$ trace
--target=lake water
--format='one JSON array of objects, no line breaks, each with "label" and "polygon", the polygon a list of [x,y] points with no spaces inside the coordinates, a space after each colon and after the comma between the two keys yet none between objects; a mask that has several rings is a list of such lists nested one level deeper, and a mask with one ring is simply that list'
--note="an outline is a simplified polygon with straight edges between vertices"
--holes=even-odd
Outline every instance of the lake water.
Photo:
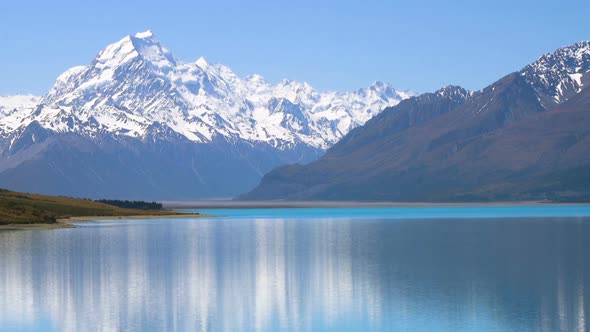
[{"label": "lake water", "polygon": [[570,207],[489,207],[223,210],[201,211],[224,217],[210,219],[115,220],[82,224],[79,228],[48,231],[0,231],[0,330],[7,331],[143,331],[158,330],[205,331],[588,331],[590,315],[590,206]]}]

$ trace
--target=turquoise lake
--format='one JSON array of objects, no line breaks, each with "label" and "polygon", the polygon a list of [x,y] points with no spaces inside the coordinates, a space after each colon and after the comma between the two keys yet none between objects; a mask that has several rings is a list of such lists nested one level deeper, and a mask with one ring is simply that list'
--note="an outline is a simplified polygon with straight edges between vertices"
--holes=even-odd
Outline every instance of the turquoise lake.
[{"label": "turquoise lake", "polygon": [[278,209],[238,209],[190,210],[218,216],[214,218],[174,219],[107,220],[79,224],[78,228],[47,231],[0,231],[0,331],[588,331],[590,316],[590,206],[541,206],[476,207],[314,208]]}]

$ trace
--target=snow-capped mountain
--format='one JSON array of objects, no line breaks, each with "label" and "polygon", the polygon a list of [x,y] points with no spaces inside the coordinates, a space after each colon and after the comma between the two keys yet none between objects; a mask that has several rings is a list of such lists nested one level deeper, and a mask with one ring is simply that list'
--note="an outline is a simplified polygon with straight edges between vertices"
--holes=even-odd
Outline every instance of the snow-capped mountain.
[{"label": "snow-capped mountain", "polygon": [[542,104],[547,108],[562,103],[581,91],[584,86],[590,79],[590,41],[583,41],[570,46],[560,48],[554,52],[542,55],[538,60],[526,66],[520,73],[533,87],[537,93]]},{"label": "snow-capped mountain", "polygon": [[41,101],[41,97],[36,96],[32,95],[12,95],[8,96],[0,96],[0,112],[10,112],[16,109],[21,109],[32,108],[37,105]]},{"label": "snow-capped mountain", "polygon": [[[218,64],[209,64],[203,57],[189,64],[177,60],[170,51],[163,47],[151,32],[147,31],[126,37],[102,50],[90,65],[75,67],[62,74],[34,112],[21,117],[17,127],[36,121],[44,128],[58,132],[77,132],[94,133],[101,131],[133,137],[143,137],[153,123],[163,124],[191,141],[202,143],[220,139],[234,140],[239,139],[255,142],[265,142],[276,148],[285,149],[301,144],[325,150],[354,127],[361,125],[383,109],[413,95],[409,92],[397,91],[387,83],[377,82],[367,88],[347,93],[317,91],[307,84],[286,80],[276,84],[270,84],[257,74],[242,79],[225,66]],[[11,123],[17,122],[10,117]]]},{"label": "snow-capped mountain", "polygon": [[101,51],[89,65],[74,67],[60,75],[48,93],[40,99],[33,97],[0,101],[0,130],[0,186],[26,191],[92,197],[160,198],[227,197],[244,191],[255,185],[263,174],[275,166],[286,163],[312,161],[353,128],[363,124],[383,109],[415,94],[397,90],[387,83],[377,82],[367,88],[351,92],[323,92],[313,89],[309,84],[286,80],[273,85],[257,74],[240,78],[226,66],[208,63],[203,57],[194,62],[184,62],[175,58],[169,50],[162,46],[150,30],[124,38]]},{"label": "snow-capped mountain", "polygon": [[477,92],[467,90],[459,86],[448,85],[442,88],[435,92],[436,96],[447,98],[452,101],[460,103],[473,96]]},{"label": "snow-capped mountain", "polygon": [[34,107],[41,101],[41,97],[30,95],[13,95],[11,96],[0,96],[0,133],[11,132],[23,124],[25,117],[30,116]]},{"label": "snow-capped mountain", "polygon": [[264,176],[260,184],[253,191],[241,195],[241,199],[264,200],[419,201],[451,202],[456,201],[508,201],[525,200],[586,201],[590,195],[590,107],[590,42],[582,42],[544,55],[520,71],[511,73],[479,91],[471,92],[455,86],[448,86],[434,93],[427,93],[411,98],[383,111],[363,125],[351,131],[316,161],[307,165],[289,165],[278,167]]}]

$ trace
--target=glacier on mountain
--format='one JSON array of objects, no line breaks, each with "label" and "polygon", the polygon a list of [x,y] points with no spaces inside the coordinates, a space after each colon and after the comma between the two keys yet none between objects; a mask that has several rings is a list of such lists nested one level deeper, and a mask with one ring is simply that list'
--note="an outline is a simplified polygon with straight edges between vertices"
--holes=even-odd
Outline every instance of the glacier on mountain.
[{"label": "glacier on mountain", "polygon": [[144,137],[153,124],[164,125],[193,142],[206,143],[220,139],[230,141],[240,140],[268,144],[274,148],[285,150],[301,144],[318,149],[327,149],[351,129],[363,124],[383,109],[416,94],[397,90],[387,83],[377,82],[367,88],[351,92],[319,92],[308,84],[287,80],[272,85],[256,74],[241,79],[227,67],[220,64],[211,64],[202,57],[195,62],[186,63],[176,59],[169,50],[162,46],[150,30],[124,38],[101,51],[90,65],[74,67],[60,75],[51,89],[39,102],[36,107],[21,107],[19,112],[9,114],[5,113],[0,121],[3,137],[36,121],[44,128],[56,132],[79,132],[91,136],[101,132],[139,138]]}]

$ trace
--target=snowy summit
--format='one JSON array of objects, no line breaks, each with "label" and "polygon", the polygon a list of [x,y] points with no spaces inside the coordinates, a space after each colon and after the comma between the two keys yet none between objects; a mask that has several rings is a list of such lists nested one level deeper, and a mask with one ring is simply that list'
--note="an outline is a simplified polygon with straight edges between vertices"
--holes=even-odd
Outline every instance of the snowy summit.
[{"label": "snowy summit", "polygon": [[61,75],[36,108],[23,108],[18,114],[3,118],[11,124],[1,124],[3,137],[35,121],[46,129],[57,132],[77,132],[92,136],[100,131],[140,138],[155,124],[163,125],[191,141],[205,143],[217,140],[241,140],[266,143],[277,149],[288,149],[302,144],[319,149],[326,149],[353,128],[363,124],[383,109],[397,104],[403,99],[415,95],[410,92],[398,91],[386,83],[378,82],[367,88],[352,92],[319,92],[306,83],[284,80],[277,84],[270,84],[257,74],[241,79],[226,66],[208,63],[203,57],[189,63],[178,61],[169,50],[162,46],[150,30],[124,38],[101,51],[90,65],[72,68]]}]

